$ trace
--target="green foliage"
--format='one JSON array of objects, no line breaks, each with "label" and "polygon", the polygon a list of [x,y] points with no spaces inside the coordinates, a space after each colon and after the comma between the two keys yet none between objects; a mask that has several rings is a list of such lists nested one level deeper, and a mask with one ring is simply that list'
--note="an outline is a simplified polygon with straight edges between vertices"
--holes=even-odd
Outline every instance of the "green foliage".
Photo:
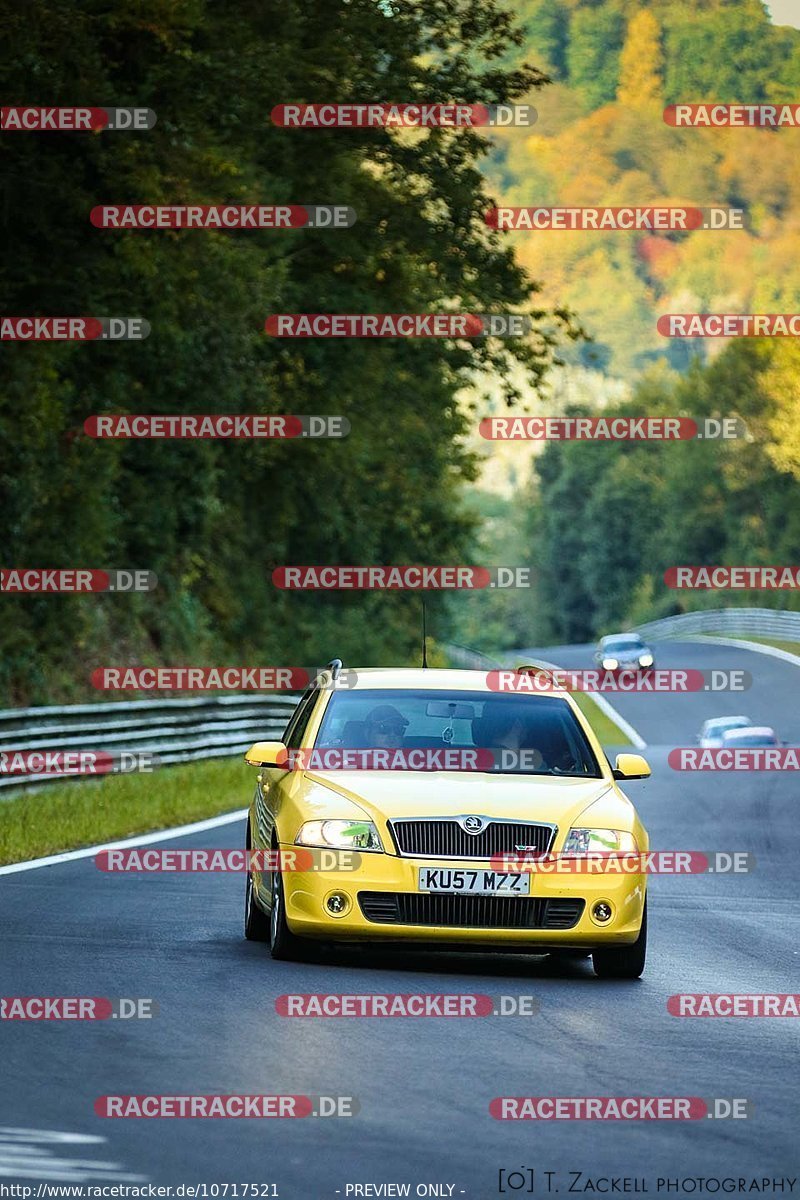
[{"label": "green foliage", "polygon": [[[134,315],[148,319],[153,332],[145,343],[4,344],[0,389],[0,484],[5,494],[0,531],[4,565],[150,568],[160,577],[158,592],[146,596],[2,597],[0,704],[85,696],[92,667],[108,662],[315,662],[339,653],[351,661],[403,661],[416,650],[419,603],[412,595],[281,594],[270,585],[271,568],[283,563],[449,562],[463,558],[473,521],[461,506],[460,489],[475,474],[455,396],[464,379],[478,368],[503,376],[510,351],[535,387],[548,361],[552,337],[510,350],[495,343],[281,341],[264,336],[263,321],[271,313],[529,309],[536,289],[482,218],[490,203],[479,167],[489,144],[478,132],[284,131],[268,122],[276,102],[369,99],[508,100],[530,91],[539,75],[523,66],[499,67],[521,38],[496,0],[374,2],[370,0],[156,0],[146,5],[37,0],[18,7],[1,0],[6,37],[2,66],[3,101],[150,106],[159,118],[149,133],[20,134],[3,139],[1,310],[11,314]],[[360,221],[348,232],[104,232],[91,227],[87,214],[96,203],[330,202],[354,206]],[[94,442],[80,432],[86,416],[105,413],[333,413],[348,417],[353,432],[345,442]]]},{"label": "green foliage", "polygon": [[619,83],[620,57],[630,23],[645,13],[654,17],[663,31],[666,65],[665,102],[703,100],[760,102],[778,97],[779,90],[785,102],[796,102],[797,90],[788,90],[797,80],[797,36],[791,28],[772,25],[762,0],[607,0],[523,0],[515,7],[526,31],[526,50],[535,63],[541,61],[561,79],[567,74],[570,85],[580,89],[590,110],[615,99]]},{"label": "green foliage", "polygon": [[783,59],[790,45],[797,45],[797,38],[786,37],[786,31],[773,26],[759,0],[739,0],[732,4],[689,5],[683,4],[665,6],[664,16],[667,68],[665,87],[667,103],[705,99],[726,103],[741,102],[757,103],[768,100],[766,89],[774,74],[776,63]]},{"label": "green foliage", "polygon": [[674,565],[735,564],[766,565],[797,562],[800,557],[800,510],[797,477],[774,465],[776,444],[772,432],[783,395],[775,390],[775,357],[784,355],[781,349],[759,342],[734,344],[708,369],[693,368],[684,378],[671,379],[661,372],[642,382],[630,402],[604,411],[604,416],[641,414],[703,418],[738,415],[747,425],[750,439],[604,443],[550,442],[536,464],[537,485],[529,529],[541,567],[537,600],[550,621],[536,630],[542,640],[585,641],[622,627],[684,611],[731,605],[800,608],[800,601],[794,592],[720,593],[700,591],[669,591],[662,580],[665,570]]},{"label": "green foliage", "polygon": [[555,79],[563,79],[567,72],[567,61],[566,56],[569,27],[569,14],[560,0],[530,0],[521,8],[524,19],[525,41],[525,53],[528,58],[540,65]]},{"label": "green foliage", "polygon": [[575,13],[570,23],[566,56],[569,84],[582,92],[588,111],[610,102],[615,98],[619,79],[619,61],[625,35],[625,19],[619,5],[611,1],[599,7],[582,8]]}]

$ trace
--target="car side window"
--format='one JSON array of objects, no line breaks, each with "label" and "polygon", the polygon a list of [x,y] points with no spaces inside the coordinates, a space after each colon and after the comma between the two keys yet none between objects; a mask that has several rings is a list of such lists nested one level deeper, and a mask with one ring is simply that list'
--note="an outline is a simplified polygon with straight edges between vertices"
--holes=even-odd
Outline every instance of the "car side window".
[{"label": "car side window", "polygon": [[300,701],[286,728],[283,739],[284,743],[291,749],[297,749],[301,746],[302,740],[314,709],[319,694],[317,687],[312,687]]}]

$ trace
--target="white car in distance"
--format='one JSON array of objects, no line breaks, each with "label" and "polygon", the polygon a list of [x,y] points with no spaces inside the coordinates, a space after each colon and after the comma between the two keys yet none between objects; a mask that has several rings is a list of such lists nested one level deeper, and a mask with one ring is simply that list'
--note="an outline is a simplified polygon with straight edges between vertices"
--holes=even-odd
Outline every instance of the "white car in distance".
[{"label": "white car in distance", "polygon": [[712,718],[704,722],[698,737],[698,744],[704,748],[716,748],[723,745],[723,737],[726,732],[751,727],[753,722],[747,716],[741,715]]},{"label": "white car in distance", "polygon": [[720,743],[722,747],[735,749],[740,748],[778,746],[782,744],[779,740],[773,728],[764,726],[749,726],[744,728],[732,729],[725,732]]}]

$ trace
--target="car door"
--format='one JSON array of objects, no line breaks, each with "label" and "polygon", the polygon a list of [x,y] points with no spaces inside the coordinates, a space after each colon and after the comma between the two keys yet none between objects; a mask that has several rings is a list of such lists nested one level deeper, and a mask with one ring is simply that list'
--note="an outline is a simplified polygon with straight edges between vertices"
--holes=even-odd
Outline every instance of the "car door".
[{"label": "car door", "polygon": [[[280,794],[281,784],[287,779],[286,771],[279,768],[263,768],[259,770],[255,805],[259,845],[266,849],[271,847],[277,812],[280,806]],[[288,723],[281,740],[290,749],[297,749],[301,746],[305,731],[310,721],[320,694],[318,687],[313,683],[301,698]]]}]

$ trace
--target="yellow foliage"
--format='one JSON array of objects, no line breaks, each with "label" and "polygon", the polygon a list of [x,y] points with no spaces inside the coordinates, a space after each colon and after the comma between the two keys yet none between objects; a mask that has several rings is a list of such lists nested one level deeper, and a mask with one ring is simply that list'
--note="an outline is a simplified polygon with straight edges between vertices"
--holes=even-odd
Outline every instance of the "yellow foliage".
[{"label": "yellow foliage", "polygon": [[641,9],[630,19],[625,43],[620,56],[620,78],[617,96],[620,104],[635,108],[644,108],[658,103],[661,96],[661,72],[663,63],[660,39],[660,25],[650,9]]},{"label": "yellow foliage", "polygon": [[778,469],[800,478],[800,343],[792,339],[775,345],[771,365],[762,377],[764,390],[774,407],[768,422],[768,427],[772,440],[766,446],[769,457]]}]

